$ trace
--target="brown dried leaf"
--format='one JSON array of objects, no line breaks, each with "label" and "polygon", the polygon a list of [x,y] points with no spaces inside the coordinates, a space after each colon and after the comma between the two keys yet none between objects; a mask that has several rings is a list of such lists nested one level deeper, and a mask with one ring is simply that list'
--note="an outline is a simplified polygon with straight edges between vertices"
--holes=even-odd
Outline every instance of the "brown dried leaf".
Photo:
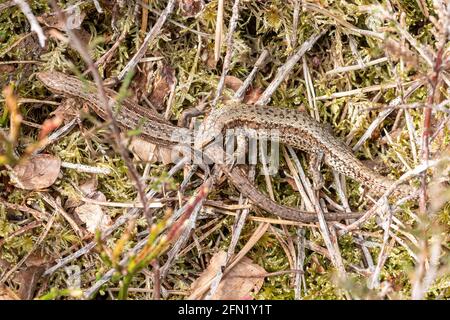
[{"label": "brown dried leaf", "polygon": [[262,94],[263,92],[264,91],[260,88],[253,88],[249,90],[248,90],[245,96],[243,101],[245,104],[252,105],[256,103]]},{"label": "brown dried leaf", "polygon": [[161,110],[164,106],[165,100],[174,86],[176,82],[175,71],[171,66],[164,64],[160,64],[155,78],[153,82],[153,89],[149,99],[152,104],[156,109]]},{"label": "brown dried leaf", "polygon": [[29,300],[33,299],[36,289],[38,282],[40,279],[46,268],[43,264],[39,266],[31,266],[26,268],[19,273],[20,280],[20,285],[18,293],[19,297],[23,300]]},{"label": "brown dried leaf", "polygon": [[92,176],[92,177],[85,180],[81,183],[79,187],[82,193],[86,196],[90,198],[91,198],[91,196],[97,189],[98,185],[98,181],[96,177],[97,176]]},{"label": "brown dried leaf", "polygon": [[[252,260],[246,257],[244,257],[223,277],[218,287],[216,292],[212,297],[213,300],[242,300],[253,299],[252,294],[259,292],[263,284],[265,278],[261,276],[267,272],[262,267],[252,262]],[[226,259],[226,251],[219,251],[211,258],[210,263],[207,268],[191,285],[191,296],[197,296],[197,290],[201,290],[206,285],[214,278]]]},{"label": "brown dried leaf", "polygon": [[87,203],[76,208],[75,211],[81,221],[82,221],[86,224],[86,228],[90,233],[95,234],[96,230],[98,229],[102,231],[109,227],[112,223],[111,219],[108,215],[104,213],[100,205]]},{"label": "brown dried leaf", "polygon": [[132,94],[130,98],[134,101],[143,105],[146,105],[142,101],[142,97],[147,95],[151,87],[151,82],[154,73],[153,69],[155,62],[142,62],[139,69],[137,71],[136,75],[130,85],[129,90]]},{"label": "brown dried leaf", "polygon": [[173,149],[155,145],[149,142],[137,137],[133,137],[130,144],[130,150],[142,161],[151,163],[155,163],[159,162],[165,165],[169,164],[174,163],[173,158],[172,160]]},{"label": "brown dried leaf", "polygon": [[204,0],[179,0],[178,3],[184,17],[194,17],[198,15],[204,8],[205,4]]},{"label": "brown dried leaf", "polygon": [[407,45],[403,45],[391,38],[390,38],[385,41],[384,46],[385,51],[388,56],[395,61],[400,60],[398,59],[403,58],[403,60],[406,64],[408,68],[412,68],[417,67],[418,63],[418,59],[414,52],[409,49]]},{"label": "brown dried leaf", "polygon": [[230,89],[234,91],[235,92],[242,86],[243,82],[243,81],[238,78],[233,76],[227,75],[226,77],[225,75],[224,83],[225,87]]},{"label": "brown dried leaf", "polygon": [[0,300],[20,300],[19,296],[12,290],[7,287],[8,286],[0,285]]},{"label": "brown dried leaf", "polygon": [[134,153],[140,160],[146,162],[155,163],[157,160],[156,149],[156,145],[137,137],[133,137],[130,143],[129,147],[130,151]]},{"label": "brown dried leaf", "polygon": [[18,271],[17,275],[13,278],[19,282],[19,286],[18,295],[22,300],[29,300],[34,298],[35,292],[39,281],[42,277],[42,275],[52,260],[50,256],[43,255],[39,252],[35,251],[29,256],[25,262],[25,266]]},{"label": "brown dried leaf", "polygon": [[46,188],[52,185],[56,180],[60,171],[61,161],[58,157],[48,154],[39,154],[17,165],[13,169],[14,175],[11,175],[12,181],[16,187],[28,190],[37,190]]},{"label": "brown dried leaf", "polygon": [[[101,192],[97,190],[98,182],[97,178],[94,174],[92,177],[82,182],[79,186],[79,188],[83,195],[88,198],[91,199],[104,202],[106,201],[106,196]],[[83,200],[79,196],[73,195],[69,195],[69,197],[65,203],[65,207],[66,209],[70,208],[77,207],[83,204]]]}]

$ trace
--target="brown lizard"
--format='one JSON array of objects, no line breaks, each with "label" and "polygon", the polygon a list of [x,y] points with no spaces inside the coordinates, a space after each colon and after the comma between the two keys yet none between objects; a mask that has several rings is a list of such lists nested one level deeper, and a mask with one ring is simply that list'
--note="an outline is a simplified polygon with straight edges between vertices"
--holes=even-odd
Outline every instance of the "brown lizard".
[{"label": "brown lizard", "polygon": [[[196,148],[201,150],[227,129],[238,127],[241,131],[252,130],[262,137],[270,137],[274,129],[278,134],[280,142],[309,153],[316,160],[323,158],[325,163],[338,172],[353,179],[370,188],[371,192],[380,195],[386,192],[392,185],[393,181],[379,174],[365,165],[353,155],[352,150],[340,140],[333,135],[330,129],[313,119],[305,112],[300,112],[296,110],[263,106],[246,106],[229,104],[210,113],[199,129],[200,134],[196,138]],[[400,185],[392,192],[395,197],[405,197],[413,193],[413,189],[408,185]]]},{"label": "brown lizard", "polygon": [[[292,110],[256,107],[244,108],[240,111],[232,107],[223,109],[209,116],[206,121],[200,146],[208,142],[211,133],[216,134],[228,126],[247,126],[262,130],[270,128],[271,124],[276,125],[282,125],[284,137],[282,141],[308,152],[322,148],[324,153],[325,162],[337,170],[363,183],[372,182],[385,189],[391,185],[391,181],[374,173],[359,162],[342,142],[335,138],[313,119],[305,118]],[[182,143],[188,143],[193,134],[188,129],[176,127],[152,111],[137,104],[128,99],[123,99],[115,115],[118,124],[125,130],[140,128],[142,133],[141,137],[150,142],[162,145],[176,145]],[[319,220],[315,214],[284,206],[273,201],[263,194],[249,181],[244,173],[237,167],[230,167],[222,163],[218,163],[222,171],[228,176],[235,187],[260,208],[286,219],[305,222],[313,222]],[[88,103],[94,112],[102,118],[107,119],[105,107],[100,101],[95,85],[88,81],[81,81],[75,77],[56,72],[40,72],[36,76],[47,88],[56,93],[81,99]],[[331,220],[354,219],[362,215],[354,213],[325,213],[325,219]],[[209,145],[204,152],[211,159],[223,159],[223,150],[216,145]],[[115,99],[118,93],[110,89],[106,89],[106,94],[111,104],[116,104]],[[409,193],[411,189],[405,188],[400,191],[401,195]],[[363,176],[359,175],[355,171],[364,171]],[[231,122],[223,120],[230,116]],[[302,120],[296,124],[295,119]],[[323,141],[320,137],[327,137]],[[219,121],[214,123],[213,118]],[[306,130],[301,128],[306,125]],[[347,161],[347,169],[344,168]]]}]

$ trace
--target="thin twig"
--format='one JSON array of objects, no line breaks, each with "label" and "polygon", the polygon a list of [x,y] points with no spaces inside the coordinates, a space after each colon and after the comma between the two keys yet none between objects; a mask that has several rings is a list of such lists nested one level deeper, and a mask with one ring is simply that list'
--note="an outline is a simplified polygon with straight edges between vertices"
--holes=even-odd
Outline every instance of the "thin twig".
[{"label": "thin twig", "polygon": [[[233,43],[234,45],[234,38],[233,38],[239,16],[239,6],[240,0],[234,0],[234,2],[232,10],[232,14],[228,28],[228,31],[226,40],[227,48],[224,60],[222,69],[222,73],[218,83],[215,97],[212,103],[213,107],[217,105],[219,99],[222,93],[225,82],[225,78],[228,73],[230,66],[232,57],[234,50]],[[219,52],[220,55],[220,49]]]},{"label": "thin twig", "polygon": [[21,10],[22,11],[29,22],[31,26],[31,30],[35,32],[37,34],[39,41],[39,43],[41,47],[45,47],[46,37],[43,31],[36,18],[32,12],[31,9],[26,1],[20,0],[13,0],[15,4],[19,6]]},{"label": "thin twig", "polygon": [[273,94],[279,86],[287,77],[291,72],[294,67],[304,54],[311,49],[318,39],[328,31],[328,28],[324,28],[326,29],[318,33],[314,33],[310,38],[303,43],[296,53],[291,56],[285,63],[284,65],[279,68],[275,77],[266,89],[259,98],[255,105],[267,105],[269,102]]},{"label": "thin twig", "polygon": [[161,29],[168,17],[173,11],[176,0],[169,0],[166,7],[152,28],[146,36],[141,46],[133,57],[121,71],[118,76],[119,81],[123,80],[128,72],[134,69],[146,52],[149,46],[156,38],[159,33],[160,33]]},{"label": "thin twig", "polygon": [[220,57],[220,50],[222,45],[223,35],[223,27],[224,5],[224,0],[218,0],[217,5],[217,13],[215,30],[214,51],[214,60],[216,65]]},{"label": "thin twig", "polygon": [[233,97],[233,99],[240,102],[244,99],[246,91],[250,86],[252,82],[256,76],[258,71],[264,66],[269,55],[268,49],[264,49],[261,53],[252,70],[243,83],[235,93]]},{"label": "thin twig", "polygon": [[383,57],[365,63],[362,65],[359,64],[342,67],[340,67],[330,70],[326,72],[326,75],[330,75],[347,72],[352,71],[354,71],[364,69],[368,67],[383,63],[388,61],[388,57]]},{"label": "thin twig", "polygon": [[83,164],[64,162],[64,161],[60,163],[62,167],[70,169],[73,169],[79,172],[82,172],[96,174],[103,174],[108,175],[112,172],[110,168],[102,167],[96,167]]}]

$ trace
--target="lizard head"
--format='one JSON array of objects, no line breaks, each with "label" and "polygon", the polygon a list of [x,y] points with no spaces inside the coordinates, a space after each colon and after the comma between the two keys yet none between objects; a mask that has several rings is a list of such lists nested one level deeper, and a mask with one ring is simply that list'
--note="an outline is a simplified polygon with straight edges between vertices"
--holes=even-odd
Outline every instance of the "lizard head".
[{"label": "lizard head", "polygon": [[49,71],[45,71],[41,72],[38,72],[36,75],[38,80],[42,82],[49,90],[55,93],[59,93],[63,92],[59,89],[64,82],[64,78],[67,78],[67,76],[59,72]]}]

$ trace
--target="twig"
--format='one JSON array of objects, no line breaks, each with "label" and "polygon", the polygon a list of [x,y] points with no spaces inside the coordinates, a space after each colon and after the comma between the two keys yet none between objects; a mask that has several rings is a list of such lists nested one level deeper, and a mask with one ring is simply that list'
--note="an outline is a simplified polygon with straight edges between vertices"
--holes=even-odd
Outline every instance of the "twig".
[{"label": "twig", "polygon": [[62,215],[70,225],[77,235],[81,238],[83,238],[84,234],[82,230],[78,225],[66,211],[46,192],[44,192],[40,194],[41,198],[58,213]]},{"label": "twig", "polygon": [[[402,100],[402,97],[398,97],[394,99],[389,103],[389,108],[381,112],[377,117],[370,125],[366,131],[356,144],[353,146],[352,150],[355,151],[359,150],[366,140],[369,139],[374,131],[394,109],[392,108],[400,104]],[[423,84],[423,81],[419,82],[416,82],[410,87],[408,89],[405,93],[403,99],[407,98],[416,90]]]},{"label": "twig", "polygon": [[335,20],[339,24],[344,27],[349,31],[357,35],[362,35],[375,38],[380,40],[384,40],[384,34],[368,30],[361,29],[354,26],[348,22],[332,13],[328,10],[314,3],[307,2],[303,2],[303,7],[310,10],[315,11],[331,18]]},{"label": "twig", "polygon": [[112,172],[110,168],[100,167],[96,167],[82,164],[65,162],[64,161],[60,163],[62,167],[70,169],[73,169],[79,172],[91,173],[96,174],[103,174],[108,175]]},{"label": "twig", "polygon": [[[351,212],[350,206],[347,197],[345,187],[346,187],[345,182],[345,176],[338,174],[334,169],[333,172],[334,180],[338,195],[342,203],[343,208],[345,212]],[[360,244],[362,252],[369,268],[373,268],[373,260],[369,250],[364,243],[364,239],[362,235],[359,234],[354,238],[359,240],[363,243]],[[352,221],[354,220],[349,220]]]},{"label": "twig", "polygon": [[297,36],[299,19],[300,9],[302,2],[303,1],[298,0],[294,0],[293,22],[292,25],[292,33],[290,41],[291,42],[290,44],[292,48],[295,48],[297,44]]},{"label": "twig", "polygon": [[215,37],[214,44],[215,42],[214,53],[214,59],[215,63],[217,63],[219,59],[220,55],[220,50],[222,45],[223,35],[222,37],[223,27],[223,22],[224,4],[224,0],[218,0],[217,7],[216,27],[215,28]]},{"label": "twig", "polygon": [[304,273],[305,251],[305,230],[301,228],[297,228],[297,252],[296,267],[300,272],[295,274],[295,285],[294,283],[295,291],[295,299],[301,300],[302,295],[302,287],[306,294],[306,283]]},{"label": "twig", "polygon": [[0,61],[0,65],[18,64],[41,64],[42,62],[43,61],[31,60],[17,60],[13,61]]},{"label": "twig", "polygon": [[33,154],[34,155],[44,150],[47,146],[51,144],[60,138],[66,135],[76,124],[78,119],[76,117],[62,127],[51,133],[47,138],[44,144],[34,151]]},{"label": "twig", "polygon": [[318,33],[314,33],[310,38],[303,43],[296,53],[291,56],[285,63],[282,67],[279,68],[275,77],[266,89],[259,98],[255,105],[267,105],[269,102],[273,94],[279,86],[286,78],[300,59],[307,51],[311,49],[318,39],[328,31],[328,28],[324,28],[326,29]]},{"label": "twig", "polygon": [[[106,63],[112,58],[114,51],[116,51],[118,47],[119,47],[121,43],[125,38],[127,34],[124,30],[119,37],[107,52],[100,57],[95,63],[96,68],[97,67],[104,63]],[[90,72],[87,70],[82,74],[85,75]]]},{"label": "twig", "polygon": [[384,206],[386,209],[387,215],[385,223],[383,223],[384,230],[383,242],[382,247],[380,253],[378,257],[378,262],[370,280],[368,287],[372,289],[379,287],[379,276],[387,258],[388,252],[388,248],[391,246],[388,246],[389,236],[392,220],[393,215],[392,211],[387,202],[387,198],[384,198],[385,202],[384,201]]},{"label": "twig", "polygon": [[[175,213],[173,218],[176,219],[187,210],[191,212],[189,220],[182,233],[177,240],[171,249],[168,253],[167,261],[165,263],[160,269],[160,275],[161,279],[164,279],[178,254],[188,239],[191,232],[195,226],[197,220],[198,214],[202,206],[204,199],[198,199],[194,207],[192,207],[194,203],[190,202],[187,203]],[[210,180],[205,181],[203,185],[209,189],[212,184],[212,179],[208,179]]]},{"label": "twig", "polygon": [[[239,6],[240,0],[234,0],[232,11],[232,15],[229,24],[227,36],[226,40],[227,48],[224,60],[222,69],[222,73],[218,83],[215,97],[212,103],[213,107],[217,105],[219,99],[222,93],[225,81],[225,78],[228,73],[230,66],[232,57],[234,50],[233,43],[234,45],[234,32],[236,28],[239,15]],[[219,0],[219,4],[221,1],[223,5],[223,0]],[[220,46],[218,52],[220,55]],[[218,56],[216,61],[217,63]]]},{"label": "twig", "polygon": [[31,26],[31,30],[33,31],[37,34],[40,46],[45,48],[46,37],[43,31],[36,18],[32,12],[31,9],[26,1],[22,0],[13,0],[15,4],[19,6],[21,10],[24,14],[29,22]]},{"label": "twig", "polygon": [[31,208],[28,207],[28,206],[10,203],[1,197],[0,198],[0,204],[1,204],[10,209],[19,211],[27,213],[33,216],[36,220],[40,221],[47,220],[50,218],[44,214],[46,213],[38,210]]},{"label": "twig", "polygon": [[[289,152],[294,159],[296,166],[296,170],[300,175],[302,181],[308,195],[308,196],[303,198],[305,202],[310,202],[309,206],[311,206],[314,210],[318,216],[319,225],[319,229],[322,235],[322,237],[329,252],[329,256],[333,264],[339,271],[339,276],[345,279],[346,277],[346,273],[345,269],[339,249],[332,237],[324,216],[324,212],[318,198],[313,190],[312,186],[308,179],[307,180],[303,169],[292,147],[288,147]],[[286,159],[289,157],[285,157]]]},{"label": "twig", "polygon": [[[249,215],[248,220],[258,222],[263,222],[275,225],[283,225],[292,226],[307,227],[314,228],[315,226],[314,224],[310,224],[288,220],[269,218],[254,216],[250,216]],[[204,212],[209,214],[213,214],[213,216],[216,212],[219,213],[234,216],[236,216],[236,213],[229,211],[225,210],[208,208],[204,208]]]},{"label": "twig", "polygon": [[[214,39],[214,36],[211,34],[199,31],[182,24],[170,18],[169,18],[166,20],[176,26],[193,33],[205,38]],[[149,8],[148,6],[148,10],[159,15],[163,15],[161,14],[163,13],[153,8]]]},{"label": "twig", "polygon": [[268,49],[264,49],[261,53],[252,70],[243,83],[235,93],[233,97],[233,99],[240,102],[244,99],[246,91],[250,86],[252,82],[256,76],[258,71],[264,66],[269,55]]},{"label": "twig", "polygon": [[168,17],[173,11],[176,0],[169,0],[166,7],[152,28],[146,36],[141,46],[133,57],[121,71],[118,76],[119,81],[123,80],[126,74],[135,68],[135,67],[144,55],[152,41],[156,38]]},{"label": "twig", "polygon": [[[334,99],[361,94],[377,91],[390,89],[398,87],[398,83],[394,82],[396,83],[387,83],[379,85],[374,85],[362,88],[355,89],[347,91],[337,92],[330,95],[323,95],[316,98],[316,99],[321,101],[324,100]],[[404,86],[408,86],[413,85],[419,82],[421,82],[421,80],[415,80],[413,81],[405,82],[400,85]]]},{"label": "twig", "polygon": [[347,66],[343,67],[339,67],[328,71],[327,70],[326,75],[330,75],[352,71],[354,71],[364,69],[368,67],[383,63],[388,61],[388,57],[383,57],[365,63],[362,65],[360,64]]},{"label": "twig", "polygon": [[99,0],[93,0],[94,4],[95,7],[98,13],[103,13],[103,10],[100,5],[98,1]]},{"label": "twig", "polygon": [[[61,103],[58,102],[45,100],[34,99],[30,98],[20,98],[16,100],[18,104],[29,103],[36,103],[52,105],[57,106]],[[0,102],[4,102],[6,100],[4,99],[0,99]]]},{"label": "twig", "polygon": [[147,29],[148,23],[148,6],[149,0],[143,0],[142,3],[142,9],[141,26],[140,31],[143,33],[145,33]]},{"label": "twig", "polygon": [[316,95],[310,71],[306,60],[304,56],[303,59],[303,71],[308,101],[309,107],[310,113],[311,111],[311,116],[316,120],[320,122],[320,118],[319,111],[317,107],[316,99]]},{"label": "twig", "polygon": [[[210,289],[205,298],[206,301],[212,298],[215,294],[224,275],[222,271],[230,261],[234,253],[237,243],[246,221],[249,213],[249,209],[244,209],[241,213],[236,214],[236,218],[232,230],[232,238],[229,246],[227,252],[226,259],[220,267],[212,282]],[[254,180],[254,170],[252,170],[252,177],[250,181]],[[244,200],[241,194],[240,198],[240,202],[244,202]],[[245,202],[248,203],[248,199],[245,199]]]}]

